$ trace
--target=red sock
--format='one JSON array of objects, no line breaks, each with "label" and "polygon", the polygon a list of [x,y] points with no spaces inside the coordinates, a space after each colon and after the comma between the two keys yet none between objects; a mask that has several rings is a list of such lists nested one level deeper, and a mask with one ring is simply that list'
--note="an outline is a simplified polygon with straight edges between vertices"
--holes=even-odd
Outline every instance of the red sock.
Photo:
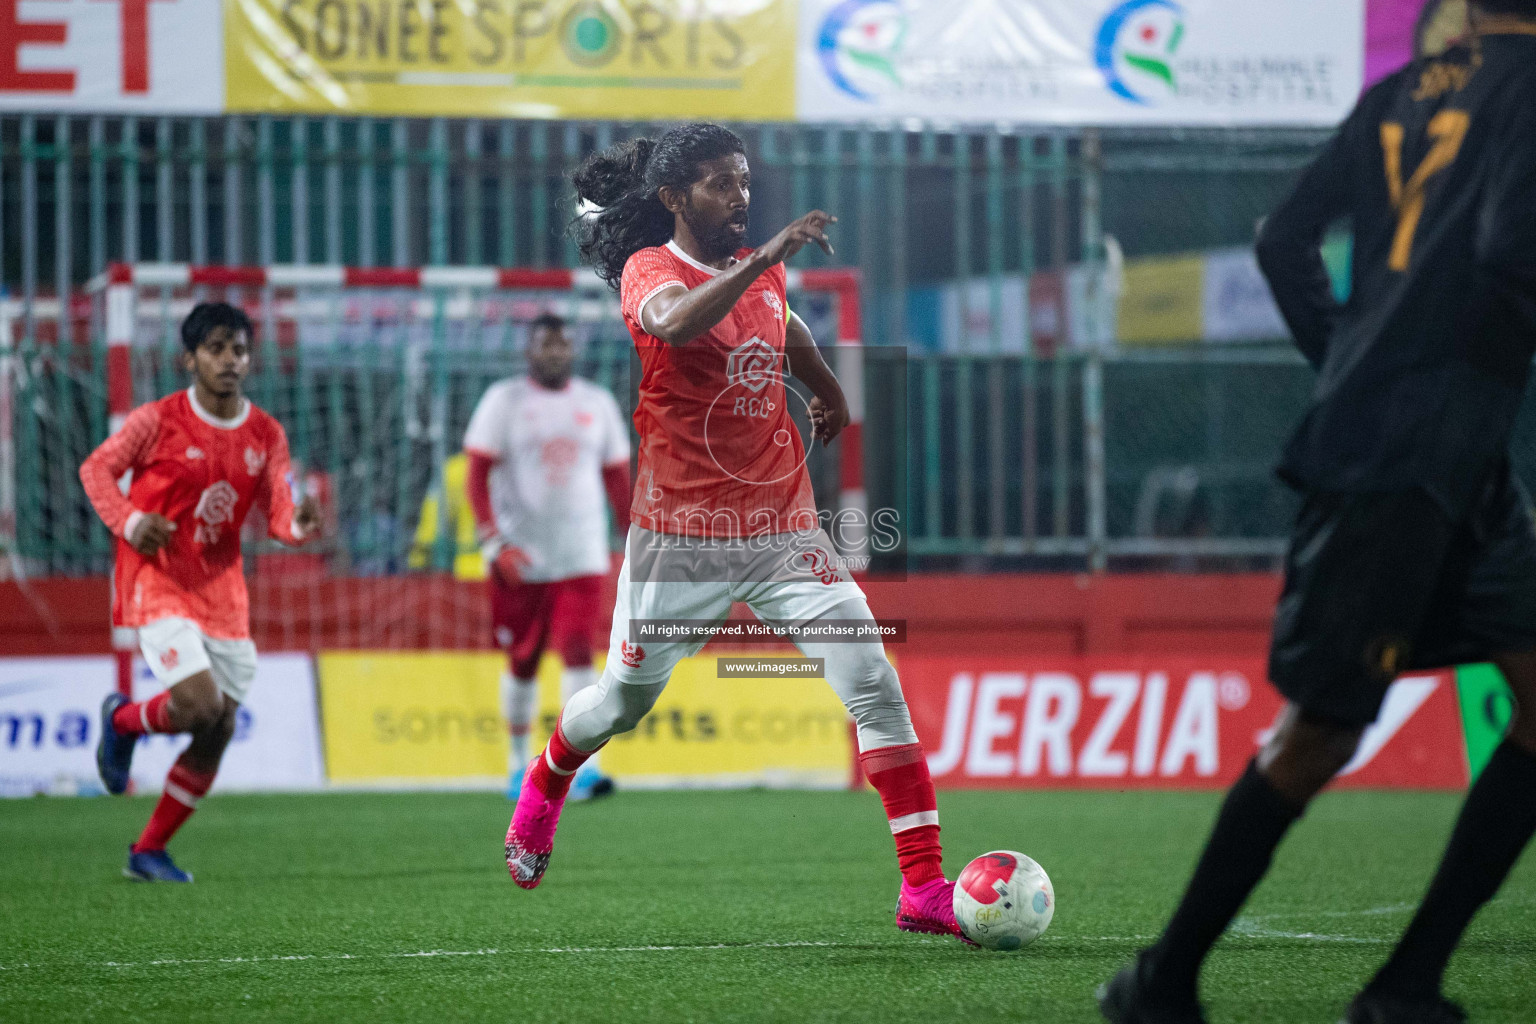
[{"label": "red sock", "polygon": [[119,708],[113,713],[112,722],[115,731],[122,735],[138,735],[148,733],[167,733],[175,731],[171,726],[168,705],[171,696],[168,689],[145,701],[127,704]]},{"label": "red sock", "polygon": [[546,748],[539,756],[527,779],[548,799],[559,799],[565,797],[575,773],[588,758],[597,751],[581,751],[569,743],[564,736],[559,722]]},{"label": "red sock", "polygon": [[908,884],[915,887],[943,876],[942,853],[935,792],[924,753],[918,743],[869,750],[860,754],[860,764],[867,778],[880,795],[894,836],[901,873]]},{"label": "red sock", "polygon": [[173,766],[167,776],[164,790],[149,821],[138,840],[132,847],[133,852],[143,852],[147,850],[162,850],[177,831],[191,815],[200,799],[207,793],[215,778],[215,772],[203,773],[188,767],[184,754]]}]

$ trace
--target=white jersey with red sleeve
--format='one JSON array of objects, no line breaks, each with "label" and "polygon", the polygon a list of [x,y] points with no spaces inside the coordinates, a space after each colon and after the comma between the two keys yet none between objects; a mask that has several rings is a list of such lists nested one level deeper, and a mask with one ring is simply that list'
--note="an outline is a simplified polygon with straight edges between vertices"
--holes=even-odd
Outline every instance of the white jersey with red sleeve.
[{"label": "white jersey with red sleeve", "polygon": [[794,413],[805,413],[804,402],[785,387],[786,272],[777,264],[751,284],[727,316],[706,334],[675,347],[645,332],[640,312],[657,294],[679,285],[692,290],[722,272],[690,258],[674,241],[664,246],[643,249],[629,258],[621,277],[621,308],[638,353],[642,372],[634,421],[641,440],[631,522],[651,531],[707,537],[736,537],[816,530],[818,526],[814,498]]},{"label": "white jersey with red sleeve", "polygon": [[[300,539],[289,482],[289,448],[281,424],[247,400],[239,415],[224,420],[201,408],[190,388],[134,410],[120,430],[87,457],[79,472],[87,494],[105,524],[117,537],[114,607],[114,624],[131,628],[172,617],[194,621],[206,636],[217,639],[249,638],[249,611],[240,544],[241,525],[253,504],[265,510],[271,536],[292,544]],[[170,542],[150,559],[142,555],[126,542],[142,514],[156,513],[176,524]],[[129,493],[124,497],[116,482],[127,472],[133,472]]]},{"label": "white jersey with red sleeve", "polygon": [[520,575],[528,582],[548,582],[605,573],[609,570],[608,536],[603,468],[628,462],[630,451],[628,431],[614,397],[605,389],[582,378],[573,378],[559,390],[545,388],[527,376],[500,381],[490,387],[478,402],[464,437],[464,450],[492,460],[488,486],[499,539],[520,549],[529,561]]}]

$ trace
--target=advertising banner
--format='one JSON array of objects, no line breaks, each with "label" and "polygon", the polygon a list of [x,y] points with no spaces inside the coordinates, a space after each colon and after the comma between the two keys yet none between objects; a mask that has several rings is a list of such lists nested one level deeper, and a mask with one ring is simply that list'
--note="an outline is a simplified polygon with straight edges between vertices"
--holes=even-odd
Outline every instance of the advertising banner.
[{"label": "advertising banner", "polygon": [[1184,344],[1201,340],[1204,330],[1204,257],[1197,255],[1178,257],[1160,257],[1129,260],[1125,262],[1117,314],[1117,336],[1122,345]]},{"label": "advertising banner", "polygon": [[[936,122],[1092,125],[1334,125],[1344,117],[1365,80],[1403,57],[1406,4],[1388,0],[997,0],[288,0],[0,0],[0,109],[183,113],[314,113],[538,118],[883,121],[919,118]],[[1370,57],[1366,42],[1367,2],[1371,5]]]},{"label": "advertising banner", "polygon": [[1474,779],[1479,775],[1502,740],[1514,715],[1513,696],[1499,669],[1491,664],[1478,664],[1457,668],[1457,683],[1469,768]]},{"label": "advertising banner", "polygon": [[104,655],[90,657],[0,658],[0,796],[13,797],[47,794],[101,793],[93,751],[99,737],[99,704],[115,680],[112,660]]},{"label": "advertising banner", "polygon": [[1049,359],[1066,347],[1065,342],[1068,329],[1067,299],[1064,274],[1059,270],[1037,272],[1029,278],[1028,291],[1030,334],[1034,354]]},{"label": "advertising banner", "polygon": [[492,652],[322,652],[318,659],[327,769],[331,783],[388,785],[427,782],[485,785],[505,782],[509,740],[499,710],[499,678],[506,665],[505,656]]},{"label": "advertising banner", "polygon": [[955,122],[1115,125],[1335,125],[1345,116],[1358,96],[1362,79],[1365,15],[1363,0],[1087,0],[801,0],[798,116],[806,121],[918,118]]},{"label": "advertising banner", "polygon": [[[503,785],[506,779],[508,740],[499,709],[499,682],[506,658],[496,653],[423,652],[419,653],[326,652],[319,659],[328,769],[331,781],[342,785],[401,786],[432,784],[452,786]],[[835,786],[847,783],[852,755],[845,710],[823,679],[719,679],[714,656],[699,656],[680,662],[658,704],[633,732],[615,738],[602,753],[602,768],[626,786],[705,787],[739,785]],[[536,750],[545,743],[560,711],[558,658],[547,657],[540,667],[539,713],[532,740]]]},{"label": "advertising banner", "polygon": [[228,109],[233,112],[304,112],[540,118],[789,120],[794,116],[795,3],[728,0],[498,0],[407,2],[403,0],[225,0]]},{"label": "advertising banner", "polygon": [[[717,679],[717,656],[703,654],[680,662],[658,703],[634,732],[616,737],[603,752],[603,767],[625,784],[658,787],[757,785],[792,787],[846,787],[853,758],[847,712],[823,678]],[[760,656],[773,653],[757,649],[748,653]]]},{"label": "advertising banner", "polygon": [[1022,276],[1011,275],[998,278],[995,286],[990,278],[976,278],[967,282],[944,285],[940,292],[941,348],[948,352],[990,352],[1019,353],[1024,350],[1026,305],[1026,281]]},{"label": "advertising banner", "polygon": [[1289,339],[1289,331],[1275,303],[1268,284],[1259,268],[1254,250],[1250,247],[1210,250],[1204,254],[1202,298],[1203,340],[1219,343],[1246,342],[1270,342]]},{"label": "advertising banner", "polygon": [[[94,756],[99,734],[100,702],[116,683],[115,663],[109,656],[0,659],[0,796],[29,796],[37,793],[82,794],[101,793]],[[248,703],[241,707],[235,733],[220,770],[215,791],[314,789],[323,782],[312,670],[308,656],[299,654],[262,654]],[[140,791],[158,791],[172,762],[189,741],[187,736],[152,736],[141,740],[134,759],[132,780]],[[161,689],[141,663],[135,665],[135,695],[143,699]]]},{"label": "advertising banner", "polygon": [[112,112],[219,113],[224,109],[224,87],[221,11],[217,0],[0,0],[0,110],[48,110]]},{"label": "advertising banner", "polygon": [[1068,346],[1074,350],[1105,349],[1112,347],[1116,342],[1117,312],[1123,287],[1123,268],[1073,264],[1066,269],[1064,277]]},{"label": "advertising banner", "polygon": [[[979,788],[1223,788],[1236,780],[1273,726],[1284,702],[1266,681],[1262,659],[1099,658],[1079,659],[946,658],[907,656],[900,661],[904,690],[938,786]],[[1336,783],[1341,786],[1458,789],[1468,784],[1468,769],[1452,672],[1409,675],[1395,683],[1377,722],[1366,732],[1357,754]]]},{"label": "advertising banner", "polygon": [[[262,653],[247,701],[238,709],[235,733],[221,763],[215,792],[316,790],[325,784],[313,665],[309,655],[297,653]],[[139,791],[159,791],[174,760],[190,742],[190,736],[151,735],[141,739],[134,757],[132,778]],[[142,661],[135,658],[134,675],[135,700],[146,699],[163,689]],[[94,697],[97,704],[111,684],[111,676]]]}]

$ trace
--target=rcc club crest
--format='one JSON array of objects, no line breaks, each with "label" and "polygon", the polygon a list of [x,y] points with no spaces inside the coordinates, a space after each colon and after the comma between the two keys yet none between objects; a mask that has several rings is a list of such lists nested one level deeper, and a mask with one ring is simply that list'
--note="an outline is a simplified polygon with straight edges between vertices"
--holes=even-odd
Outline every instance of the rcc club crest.
[{"label": "rcc club crest", "polygon": [[778,377],[779,355],[771,345],[759,338],[753,337],[729,353],[727,359],[727,380],[729,385],[740,385],[754,393],[760,392],[772,381]]}]

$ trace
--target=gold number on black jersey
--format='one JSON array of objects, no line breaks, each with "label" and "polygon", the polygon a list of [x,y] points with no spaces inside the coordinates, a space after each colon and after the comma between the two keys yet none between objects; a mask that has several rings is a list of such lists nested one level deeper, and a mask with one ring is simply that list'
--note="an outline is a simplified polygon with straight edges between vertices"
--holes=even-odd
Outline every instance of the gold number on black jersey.
[{"label": "gold number on black jersey", "polygon": [[1398,214],[1398,225],[1389,256],[1389,268],[1399,272],[1408,270],[1414,237],[1424,209],[1426,187],[1430,178],[1453,163],[1465,139],[1469,125],[1469,115],[1466,111],[1448,109],[1436,114],[1429,122],[1427,132],[1434,142],[1429,152],[1405,184],[1402,175],[1402,151],[1405,133],[1403,125],[1397,122],[1383,122],[1380,129],[1390,201]]}]

